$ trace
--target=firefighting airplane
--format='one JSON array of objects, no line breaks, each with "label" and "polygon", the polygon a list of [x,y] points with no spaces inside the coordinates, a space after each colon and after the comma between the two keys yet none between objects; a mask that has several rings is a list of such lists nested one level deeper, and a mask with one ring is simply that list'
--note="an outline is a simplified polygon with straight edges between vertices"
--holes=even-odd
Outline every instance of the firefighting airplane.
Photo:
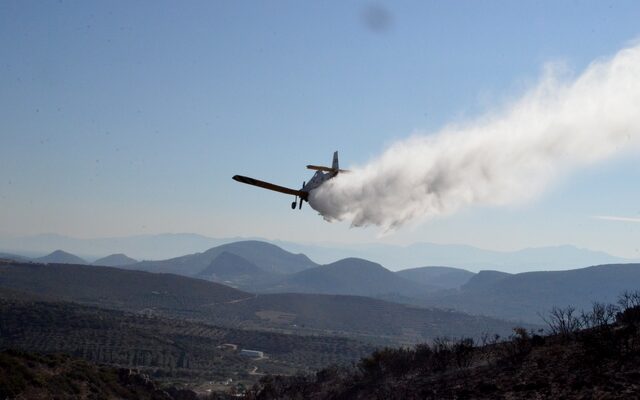
[{"label": "firefighting airplane", "polygon": [[332,167],[328,167],[312,165],[307,165],[308,169],[316,171],[312,178],[307,182],[303,182],[302,188],[298,190],[287,188],[252,178],[238,175],[233,176],[233,179],[240,182],[287,194],[294,195],[296,199],[291,204],[292,209],[298,208],[301,209],[303,202],[308,200],[309,193],[340,173],[349,172],[346,170],[339,169],[338,156],[338,152],[334,151],[333,158]]}]

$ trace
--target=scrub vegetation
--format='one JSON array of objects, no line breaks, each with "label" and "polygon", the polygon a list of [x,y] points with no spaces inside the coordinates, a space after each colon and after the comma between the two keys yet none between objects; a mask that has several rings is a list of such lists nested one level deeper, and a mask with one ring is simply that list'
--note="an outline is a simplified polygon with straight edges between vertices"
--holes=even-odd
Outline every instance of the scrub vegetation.
[{"label": "scrub vegetation", "polygon": [[572,308],[555,308],[546,317],[550,334],[544,335],[517,327],[506,341],[498,337],[485,337],[479,344],[470,339],[437,339],[432,345],[421,344],[411,348],[388,348],[376,351],[352,367],[329,367],[312,374],[300,374],[292,377],[266,376],[248,392],[248,399],[405,399],[508,398],[630,398],[636,396],[640,387],[640,292],[624,292],[616,304],[594,303],[590,310],[579,312]]}]

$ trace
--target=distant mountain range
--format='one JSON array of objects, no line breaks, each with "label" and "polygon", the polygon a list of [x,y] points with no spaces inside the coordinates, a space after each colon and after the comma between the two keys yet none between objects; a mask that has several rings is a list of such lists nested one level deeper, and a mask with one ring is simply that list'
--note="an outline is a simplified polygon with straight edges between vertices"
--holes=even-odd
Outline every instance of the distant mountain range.
[{"label": "distant mountain range", "polygon": [[[89,264],[87,261],[75,255],[62,250],[56,250],[45,256],[34,258],[7,253],[0,253],[0,259],[11,260],[17,261],[42,263],[73,264],[78,264],[85,265]],[[125,266],[137,263],[138,261],[120,253],[121,254],[113,254],[99,259],[93,262],[93,265],[106,266],[112,266],[116,267]]]},{"label": "distant mountain range", "polygon": [[348,336],[379,343],[413,343],[441,336],[469,336],[478,337],[485,332],[504,335],[510,332],[512,323],[493,318],[473,316],[457,312],[399,304],[360,296],[337,296],[314,294],[275,294],[255,295],[213,282],[165,273],[161,274],[107,267],[60,264],[45,264],[0,262],[0,288],[16,298],[20,292],[37,299],[70,301],[87,305],[163,316],[186,318],[208,322],[222,326],[296,333]]},{"label": "distant mountain range", "polygon": [[473,246],[452,244],[418,243],[407,246],[398,246],[382,244],[373,244],[330,246],[300,245],[293,242],[273,242],[289,251],[303,253],[319,263],[327,263],[343,258],[356,257],[374,261],[393,271],[424,266],[445,266],[462,268],[477,271],[484,269],[501,270],[513,273],[518,272],[546,270],[563,270],[601,264],[629,263],[635,261],[610,255],[604,252],[584,249],[569,245],[529,248],[516,251],[497,251],[481,249]]},{"label": "distant mountain range", "polygon": [[121,237],[81,239],[55,234],[44,234],[14,238],[0,237],[0,251],[23,255],[33,258],[47,254],[57,249],[63,249],[91,261],[109,254],[123,253],[140,260],[148,259],[155,260],[170,258],[192,253],[201,252],[212,247],[222,244],[235,241],[241,239],[215,239],[195,234],[181,233],[175,234],[141,235]]},{"label": "distant mountain range", "polygon": [[[423,279],[406,278],[400,273],[394,273],[376,263],[361,259],[349,258],[325,265],[319,266],[304,255],[290,253],[274,245],[258,241],[242,241],[222,245],[203,252],[161,261],[145,261],[124,266],[123,268],[157,272],[173,273],[191,277],[195,277],[229,285],[244,290],[261,293],[305,293],[359,295],[363,296],[393,298],[412,297],[420,298],[427,292],[460,286],[474,274],[468,271],[444,267],[432,268],[421,268]],[[451,276],[458,276],[458,285],[452,280]],[[426,278],[430,273],[431,279]]]},{"label": "distant mountain range", "polygon": [[590,308],[593,302],[615,303],[618,296],[625,291],[640,290],[640,264],[613,264],[563,271],[547,271],[510,274],[494,271],[482,271],[474,276],[458,290],[435,292],[415,303],[424,305],[428,304],[435,307],[448,307],[473,314],[489,315],[512,320],[519,320],[535,323],[543,323],[542,319],[554,305],[560,307],[573,306],[579,310]]},{"label": "distant mountain range", "polygon": [[[579,308],[588,308],[593,301],[613,302],[622,291],[640,289],[640,264],[613,264],[563,271],[544,271],[513,274],[490,270],[474,273],[463,269],[447,267],[422,267],[393,272],[376,263],[364,259],[348,258],[325,265],[318,265],[303,254],[294,254],[272,244],[258,241],[241,241],[221,245],[202,252],[160,261],[148,261],[129,263],[133,260],[121,254],[107,257],[104,262],[121,263],[121,268],[159,273],[169,273],[216,282],[239,289],[246,298],[252,293],[293,293],[364,296],[400,303],[457,310],[472,314],[531,323],[542,323],[542,316],[554,306],[572,305]],[[64,251],[57,251],[36,262],[79,264],[84,261]],[[9,253],[0,258],[12,258]],[[36,280],[32,284],[46,285]]]},{"label": "distant mountain range", "polygon": [[215,247],[201,253],[197,253],[160,261],[145,261],[129,266],[129,268],[154,272],[166,272],[189,276],[196,276],[207,268],[221,254],[225,252],[239,256],[258,267],[262,271],[273,274],[285,274],[298,272],[318,265],[302,254],[292,254],[274,245],[265,242],[255,241],[240,241]]},{"label": "distant mountain range", "polygon": [[[216,268],[221,271],[223,265],[227,275],[215,277],[211,274],[207,278],[253,292],[270,293],[303,293],[356,295],[380,298],[403,303],[454,309],[474,314],[532,323],[542,323],[541,317],[554,306],[572,305],[579,308],[588,308],[593,301],[613,302],[622,291],[640,289],[640,264],[613,264],[562,271],[544,271],[513,274],[491,270],[475,273],[462,269],[446,267],[424,267],[392,272],[378,264],[363,259],[347,258],[327,265],[317,266],[304,256],[289,253],[272,245],[255,241],[245,241],[220,246],[203,253],[209,256],[218,255],[211,262],[209,271]],[[161,265],[168,269],[164,272],[184,273],[182,264],[173,264],[166,262]],[[268,260],[269,272],[262,268],[264,260]],[[268,251],[269,257],[261,257],[261,251]],[[139,268],[140,264],[134,264],[128,268]],[[233,277],[232,270],[242,274]],[[280,264],[287,268],[275,268]],[[202,257],[201,254],[187,257]]]},{"label": "distant mountain range", "polygon": [[[504,252],[487,250],[465,245],[418,243],[408,246],[398,246],[382,244],[354,244],[350,245],[336,244],[309,245],[283,241],[271,241],[255,238],[273,244],[293,253],[302,253],[319,264],[327,264],[346,258],[355,257],[369,260],[381,264],[392,271],[429,265],[457,267],[477,271],[483,269],[490,269],[517,272],[536,270],[561,270],[584,267],[591,265],[625,263],[635,261],[613,256],[603,252],[577,248],[573,246],[558,246],[531,248],[516,251]],[[80,239],[53,234],[47,234],[15,238],[0,238],[0,251],[31,257],[38,257],[58,249],[63,249],[90,261],[108,254],[122,253],[139,260],[163,260],[206,251],[207,249],[229,243],[248,240],[245,238],[210,238],[199,234],[173,234],[143,235],[112,238]]]}]

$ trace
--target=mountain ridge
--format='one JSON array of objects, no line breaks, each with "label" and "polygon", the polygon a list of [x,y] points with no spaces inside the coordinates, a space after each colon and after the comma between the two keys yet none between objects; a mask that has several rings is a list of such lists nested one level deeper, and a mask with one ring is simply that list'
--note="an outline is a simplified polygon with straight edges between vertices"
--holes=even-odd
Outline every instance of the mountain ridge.
[{"label": "mountain ridge", "polygon": [[134,259],[129,257],[122,253],[115,253],[117,254],[112,254],[101,258],[97,260],[92,263],[94,265],[106,266],[115,267],[130,265],[139,262]]},{"label": "mountain ridge", "polygon": [[457,291],[436,293],[427,296],[420,304],[426,304],[436,307],[448,306],[461,311],[476,314],[480,313],[510,320],[520,320],[532,323],[543,323],[540,315],[544,315],[554,306],[562,307],[570,305],[579,309],[588,309],[593,302],[612,302],[615,297],[626,290],[636,290],[640,285],[640,263],[630,264],[607,264],[562,271],[538,271],[509,274],[496,271],[482,271],[471,279]]},{"label": "mountain ridge", "polygon": [[168,233],[163,234],[87,239],[80,239],[54,234],[46,234],[9,238],[0,238],[0,251],[31,257],[35,254],[46,254],[55,249],[61,248],[90,260],[99,258],[106,254],[125,253],[137,259],[148,260],[162,260],[202,252],[210,248],[237,241],[258,240],[277,245],[292,253],[304,253],[318,264],[328,264],[343,258],[352,257],[364,258],[380,264],[394,271],[428,265],[454,266],[475,271],[483,269],[495,269],[510,272],[522,272],[530,270],[558,270],[583,267],[592,265],[636,262],[640,260],[614,256],[601,251],[586,249],[571,245],[529,247],[513,251],[494,251],[468,245],[425,243],[416,243],[405,246],[382,244],[352,244],[348,245],[332,243],[308,244],[260,238],[214,238],[192,233]]},{"label": "mountain ridge", "polygon": [[252,290],[272,283],[280,279],[281,275],[267,272],[257,266],[239,255],[225,251],[223,251],[215,257],[207,267],[196,275],[194,277],[220,283],[245,290]]},{"label": "mountain ridge", "polygon": [[75,255],[62,250],[56,250],[51,253],[43,257],[32,259],[36,262],[47,263],[75,264],[89,264],[85,260]]},{"label": "mountain ridge", "polygon": [[421,295],[428,287],[415,284],[388,270],[379,264],[363,259],[351,257],[296,273],[288,276],[274,287],[268,289],[267,292],[292,292],[326,294],[334,294],[357,295],[375,297],[390,294],[399,294],[407,296],[414,295]]},{"label": "mountain ridge", "polygon": [[301,271],[317,265],[304,254],[294,254],[267,242],[253,241],[243,241],[230,243],[214,247],[200,253],[190,254],[166,260],[154,261],[144,261],[128,266],[126,268],[143,270],[151,272],[162,272],[175,273],[187,276],[196,276],[209,266],[214,259],[221,253],[226,251],[237,255],[251,262],[261,269],[270,273],[283,274]]},{"label": "mountain ridge", "polygon": [[0,289],[14,292],[37,293],[39,297],[75,302],[80,304],[153,315],[191,319],[223,326],[247,329],[270,330],[285,333],[338,335],[388,343],[414,342],[431,339],[443,334],[452,335],[458,330],[470,336],[478,337],[484,332],[509,333],[512,323],[493,318],[481,317],[456,312],[401,304],[360,296],[309,294],[252,294],[213,282],[171,274],[161,274],[107,267],[62,264],[0,263]]},{"label": "mountain ridge", "polygon": [[458,288],[465,284],[476,275],[472,272],[459,268],[439,266],[427,266],[423,267],[413,268],[397,271],[396,274],[406,279],[438,289],[453,289]]}]

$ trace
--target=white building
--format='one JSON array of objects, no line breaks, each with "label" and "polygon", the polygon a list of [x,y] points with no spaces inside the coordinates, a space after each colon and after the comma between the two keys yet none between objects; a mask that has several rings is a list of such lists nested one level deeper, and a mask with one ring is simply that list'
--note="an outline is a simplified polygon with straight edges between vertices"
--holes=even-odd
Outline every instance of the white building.
[{"label": "white building", "polygon": [[243,349],[240,351],[240,355],[255,358],[262,358],[264,357],[264,353],[263,351],[251,350],[247,349]]}]

